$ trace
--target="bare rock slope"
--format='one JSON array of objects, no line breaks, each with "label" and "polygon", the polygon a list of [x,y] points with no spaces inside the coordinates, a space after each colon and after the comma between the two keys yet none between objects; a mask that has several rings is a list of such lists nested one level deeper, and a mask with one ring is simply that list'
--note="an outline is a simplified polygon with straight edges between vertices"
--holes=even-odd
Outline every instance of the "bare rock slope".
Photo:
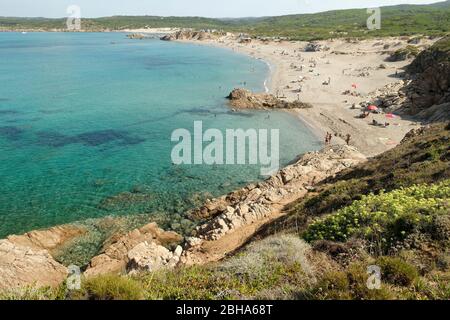
[{"label": "bare rock slope", "polygon": [[390,112],[397,112],[403,114],[415,116],[420,119],[429,122],[442,121],[446,121],[450,119],[450,36],[440,40],[428,49],[420,53],[412,63],[407,68],[409,79],[400,81],[389,85],[371,94],[376,104]]},{"label": "bare rock slope", "polygon": [[55,261],[47,250],[32,248],[14,243],[8,240],[0,240],[0,290],[5,290],[32,285],[43,286],[57,286],[66,279],[68,272],[67,268]]},{"label": "bare rock slope", "polygon": [[255,231],[260,226],[281,215],[285,205],[306,195],[308,191],[313,189],[314,185],[332,176],[345,169],[365,161],[366,157],[351,146],[342,145],[330,147],[318,152],[311,152],[306,154],[296,163],[285,168],[269,179],[256,185],[251,185],[222,197],[210,201],[200,208],[191,212],[191,217],[210,218],[207,222],[198,227],[196,236],[188,239],[185,250],[182,256],[181,262],[188,265],[205,263],[221,259],[244,243]]}]

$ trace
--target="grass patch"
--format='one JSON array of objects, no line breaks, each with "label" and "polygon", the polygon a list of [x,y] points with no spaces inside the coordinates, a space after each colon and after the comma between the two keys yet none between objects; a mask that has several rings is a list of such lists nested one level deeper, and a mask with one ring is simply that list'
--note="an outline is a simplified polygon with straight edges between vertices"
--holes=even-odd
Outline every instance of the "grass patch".
[{"label": "grass patch", "polygon": [[265,298],[278,299],[290,297],[289,293],[291,288],[307,285],[314,282],[316,273],[313,264],[312,250],[309,245],[297,237],[293,236],[277,236],[253,243],[242,252],[220,264],[211,266],[195,266],[172,271],[162,271],[142,275],[138,278],[144,285],[147,299],[176,299],[199,300],[224,299]]},{"label": "grass patch", "polygon": [[394,299],[394,295],[390,292],[389,288],[382,284],[380,289],[370,289],[367,285],[369,278],[365,264],[360,263],[356,263],[349,266],[346,271],[332,271],[325,274],[316,285],[298,293],[298,298],[310,300],[385,300]]},{"label": "grass patch", "polygon": [[141,283],[131,278],[123,276],[113,275],[104,275],[90,279],[87,279],[82,282],[82,290],[71,292],[70,297],[72,299],[105,300],[141,300],[144,296],[144,292]]},{"label": "grass patch", "polygon": [[417,280],[419,276],[417,269],[400,258],[396,257],[391,257],[385,256],[377,259],[378,260],[374,263],[381,268],[382,272],[383,279],[387,281],[392,284],[400,286],[410,286],[413,282]]}]

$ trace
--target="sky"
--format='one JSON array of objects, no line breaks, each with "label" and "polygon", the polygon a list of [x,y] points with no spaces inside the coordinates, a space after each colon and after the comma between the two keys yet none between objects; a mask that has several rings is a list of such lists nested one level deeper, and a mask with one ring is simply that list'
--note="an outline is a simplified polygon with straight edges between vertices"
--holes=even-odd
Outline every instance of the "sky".
[{"label": "sky", "polygon": [[439,0],[344,0],[337,1],[327,0],[0,0],[0,16],[33,17],[45,17],[54,18],[67,16],[67,8],[71,5],[78,5],[81,10],[81,17],[97,17],[117,15],[146,15],[169,16],[191,16],[214,17],[242,17],[275,16],[279,15],[317,12],[337,9],[360,8],[366,8],[407,3],[412,4],[423,4],[439,2]]}]

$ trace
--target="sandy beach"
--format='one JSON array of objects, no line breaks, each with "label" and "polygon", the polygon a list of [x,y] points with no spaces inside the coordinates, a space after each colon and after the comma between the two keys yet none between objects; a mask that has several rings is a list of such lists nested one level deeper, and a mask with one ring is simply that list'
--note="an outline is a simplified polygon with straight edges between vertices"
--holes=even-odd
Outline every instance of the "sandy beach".
[{"label": "sandy beach", "polygon": [[[407,41],[396,38],[365,40],[353,43],[341,39],[317,42],[328,49],[316,52],[305,52],[306,42],[272,41],[266,42],[255,40],[250,43],[240,43],[234,39],[226,39],[195,41],[188,41],[194,43],[224,47],[239,53],[243,53],[265,61],[270,65],[271,77],[267,84],[269,92],[288,101],[300,100],[312,104],[314,108],[291,111],[310,127],[313,132],[325,140],[326,132],[333,133],[332,144],[343,144],[347,134],[351,136],[350,144],[356,147],[365,155],[371,157],[395,147],[410,130],[419,127],[420,123],[397,116],[393,119],[387,119],[385,114],[375,114],[371,113],[369,117],[362,119],[358,117],[363,111],[358,104],[370,101],[374,91],[378,90],[389,84],[401,81],[402,68],[412,61],[386,62],[389,52],[407,46]],[[372,125],[373,119],[382,124],[389,123],[388,127]],[[421,46],[431,45],[432,41],[422,39]],[[354,94],[343,94],[346,90]],[[357,108],[352,108],[354,103]]]}]

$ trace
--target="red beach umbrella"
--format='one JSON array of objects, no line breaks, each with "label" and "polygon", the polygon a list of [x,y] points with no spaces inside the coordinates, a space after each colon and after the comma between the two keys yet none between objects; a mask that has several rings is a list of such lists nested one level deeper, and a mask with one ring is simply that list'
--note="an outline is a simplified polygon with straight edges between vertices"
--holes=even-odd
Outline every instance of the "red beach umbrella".
[{"label": "red beach umbrella", "polygon": [[386,114],[386,118],[393,119],[397,117],[393,114],[391,113],[390,113],[388,114]]},{"label": "red beach umbrella", "polygon": [[374,105],[371,105],[367,108],[369,109],[367,110],[374,111],[378,110],[378,107]]}]

